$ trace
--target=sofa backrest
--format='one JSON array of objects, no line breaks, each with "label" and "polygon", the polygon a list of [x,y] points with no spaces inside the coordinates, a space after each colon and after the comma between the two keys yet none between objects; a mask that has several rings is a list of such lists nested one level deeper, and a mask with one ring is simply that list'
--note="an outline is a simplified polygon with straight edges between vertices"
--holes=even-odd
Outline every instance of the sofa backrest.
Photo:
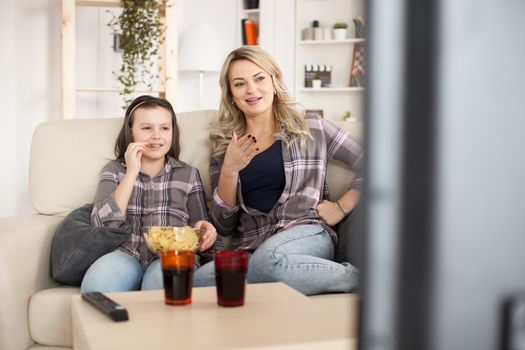
[{"label": "sofa backrest", "polygon": [[[37,127],[33,136],[30,161],[30,188],[33,207],[39,214],[54,215],[63,215],[76,208],[93,201],[101,168],[110,160],[115,158],[113,150],[115,141],[122,123],[121,117],[112,119],[86,119],[45,122]],[[208,166],[210,157],[209,126],[217,118],[217,110],[176,113],[180,130],[181,144],[181,160],[199,169],[208,201],[211,195]],[[336,199],[340,196],[352,178],[352,174],[346,166],[331,161],[328,170],[328,180],[330,191]],[[341,126],[348,130],[350,134],[359,139],[361,134],[361,123],[342,123]]]}]

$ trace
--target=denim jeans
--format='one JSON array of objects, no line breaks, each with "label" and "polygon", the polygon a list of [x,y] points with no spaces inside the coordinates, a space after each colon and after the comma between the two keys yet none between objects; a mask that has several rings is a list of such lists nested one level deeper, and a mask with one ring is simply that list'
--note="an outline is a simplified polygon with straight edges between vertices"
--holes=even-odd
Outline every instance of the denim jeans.
[{"label": "denim jeans", "polygon": [[[357,288],[358,278],[358,269],[347,262],[339,263],[332,261],[334,252],[333,242],[328,232],[322,227],[315,225],[300,225],[274,235],[268,239],[256,249],[250,258],[247,279],[249,283],[282,282],[296,289],[306,295],[311,295],[332,292],[349,292]],[[210,261],[194,273],[194,286],[207,286],[215,284],[214,263]]]},{"label": "denim jeans", "polygon": [[120,250],[116,250],[97,259],[88,269],[81,283],[81,293],[93,291],[108,292],[127,291],[138,290],[163,289],[162,275],[160,265],[160,259],[156,259],[149,265],[145,271],[137,260],[128,254]]}]

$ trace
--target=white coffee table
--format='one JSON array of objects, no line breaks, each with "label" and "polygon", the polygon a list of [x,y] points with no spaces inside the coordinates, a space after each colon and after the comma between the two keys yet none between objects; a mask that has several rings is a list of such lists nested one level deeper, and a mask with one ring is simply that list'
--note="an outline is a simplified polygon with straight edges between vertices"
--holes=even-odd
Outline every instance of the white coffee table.
[{"label": "white coffee table", "polygon": [[217,306],[215,287],[193,288],[192,304],[183,306],[174,306],[164,305],[163,290],[153,291],[113,293],[106,294],[111,298],[126,308],[129,314],[129,322],[114,322],[85,301],[78,295],[72,296],[72,321],[74,350],[114,350],[179,349],[183,350],[196,349],[280,349],[284,350],[299,349],[303,350],[314,349],[354,349],[356,345],[352,330],[342,317],[282,283],[248,284],[245,305],[241,307],[228,308]]}]

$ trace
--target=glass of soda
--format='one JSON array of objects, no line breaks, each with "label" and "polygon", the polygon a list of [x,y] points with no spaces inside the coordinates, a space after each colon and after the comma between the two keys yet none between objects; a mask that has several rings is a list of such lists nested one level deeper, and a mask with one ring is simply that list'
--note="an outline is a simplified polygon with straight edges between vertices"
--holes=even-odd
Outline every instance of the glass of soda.
[{"label": "glass of soda", "polygon": [[245,295],[246,276],[248,268],[249,255],[246,251],[232,250],[227,250],[223,251],[217,251],[214,256],[216,284],[218,304],[222,306],[240,306],[244,305]]},{"label": "glass of soda", "polygon": [[194,265],[195,253],[191,250],[168,250],[160,252],[162,273],[163,275],[163,282],[165,294],[165,303],[169,305],[183,305],[190,304],[192,299],[193,271]]}]

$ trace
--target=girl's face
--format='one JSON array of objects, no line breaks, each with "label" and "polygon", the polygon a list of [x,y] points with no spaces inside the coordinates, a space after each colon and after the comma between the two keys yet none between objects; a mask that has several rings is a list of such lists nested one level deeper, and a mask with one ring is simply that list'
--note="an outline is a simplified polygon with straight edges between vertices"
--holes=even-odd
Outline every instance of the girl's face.
[{"label": "girl's face", "polygon": [[155,160],[163,159],[169,151],[172,146],[172,135],[173,131],[172,122],[172,117],[170,112],[162,107],[144,108],[139,108],[134,111],[133,124],[131,129],[133,142],[141,142],[145,143],[145,150],[141,158],[145,159]]},{"label": "girl's face", "polygon": [[274,95],[274,89],[272,77],[251,61],[247,60],[238,60],[231,65],[228,74],[229,85],[233,96],[233,100],[239,109],[244,113],[246,117],[254,117],[260,115],[271,115]]}]

